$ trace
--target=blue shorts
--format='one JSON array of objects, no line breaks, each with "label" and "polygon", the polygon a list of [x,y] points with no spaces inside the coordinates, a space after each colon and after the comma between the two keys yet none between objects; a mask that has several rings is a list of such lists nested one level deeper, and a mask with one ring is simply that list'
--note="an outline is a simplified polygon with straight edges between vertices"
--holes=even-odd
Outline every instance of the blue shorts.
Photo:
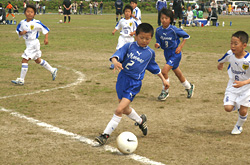
[{"label": "blue shorts", "polygon": [[172,70],[174,70],[179,67],[179,64],[181,60],[182,55],[181,52],[178,54],[175,53],[175,49],[170,49],[172,50],[166,49],[164,51],[164,55],[166,60],[166,64],[167,64],[173,67]]},{"label": "blue shorts", "polygon": [[126,98],[130,100],[132,102],[135,96],[139,93],[141,88],[142,82],[141,80],[136,80],[126,75],[121,71],[118,76],[117,79],[116,88],[118,99]]}]

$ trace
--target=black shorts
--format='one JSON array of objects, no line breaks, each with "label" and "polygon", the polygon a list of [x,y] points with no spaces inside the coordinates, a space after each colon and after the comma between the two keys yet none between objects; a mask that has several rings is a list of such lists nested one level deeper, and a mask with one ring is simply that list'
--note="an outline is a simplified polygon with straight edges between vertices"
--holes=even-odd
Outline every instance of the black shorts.
[{"label": "black shorts", "polygon": [[116,10],[116,15],[120,15],[118,14],[122,15],[123,14],[122,9],[118,9],[120,10]]},{"label": "black shorts", "polygon": [[8,13],[11,14],[12,13],[12,9],[8,9]]},{"label": "black shorts", "polygon": [[66,10],[64,7],[64,13],[62,14],[66,15],[70,15],[70,13],[71,15],[70,10]]},{"label": "black shorts", "polygon": [[174,13],[174,18],[177,19],[177,18],[182,19],[183,18],[183,14],[181,10],[175,10]]}]

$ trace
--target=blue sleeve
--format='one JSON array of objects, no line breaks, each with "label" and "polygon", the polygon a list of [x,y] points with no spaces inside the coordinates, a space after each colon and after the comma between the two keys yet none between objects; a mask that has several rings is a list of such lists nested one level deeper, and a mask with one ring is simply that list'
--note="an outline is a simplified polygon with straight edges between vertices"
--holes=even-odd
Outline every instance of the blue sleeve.
[{"label": "blue sleeve", "polygon": [[152,51],[153,54],[151,60],[150,60],[148,65],[146,69],[152,73],[153,74],[158,74],[162,71],[161,70],[155,60],[155,53],[152,49],[153,53]]},{"label": "blue sleeve", "polygon": [[191,37],[183,30],[179,28],[176,28],[175,33],[176,31],[176,33],[179,38],[188,39]]},{"label": "blue sleeve", "polygon": [[17,26],[16,31],[17,33],[21,32],[20,26],[21,28],[21,21]]},{"label": "blue sleeve", "polygon": [[116,57],[118,61],[122,63],[124,59],[125,55],[126,57],[127,51],[128,50],[130,45],[132,44],[130,43],[128,43],[126,44],[115,52],[110,58],[110,60],[109,58],[110,62],[113,57]]},{"label": "blue sleeve", "polygon": [[230,54],[232,54],[231,50],[230,50],[226,53],[225,54],[221,59],[218,60],[219,64],[220,63],[228,62],[228,58]]},{"label": "blue sleeve", "polygon": [[160,36],[158,32],[158,31],[157,29],[155,33],[156,43],[157,43],[161,46]]}]

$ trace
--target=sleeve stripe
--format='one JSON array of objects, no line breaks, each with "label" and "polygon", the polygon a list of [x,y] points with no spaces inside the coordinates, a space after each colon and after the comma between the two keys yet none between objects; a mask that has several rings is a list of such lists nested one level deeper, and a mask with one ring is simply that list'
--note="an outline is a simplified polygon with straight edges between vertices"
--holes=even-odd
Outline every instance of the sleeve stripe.
[{"label": "sleeve stripe", "polygon": [[43,24],[40,22],[36,22],[41,25],[48,31],[50,31],[48,27],[47,27]]},{"label": "sleeve stripe", "polygon": [[227,52],[222,58],[217,61],[219,62],[225,59],[229,54]]}]

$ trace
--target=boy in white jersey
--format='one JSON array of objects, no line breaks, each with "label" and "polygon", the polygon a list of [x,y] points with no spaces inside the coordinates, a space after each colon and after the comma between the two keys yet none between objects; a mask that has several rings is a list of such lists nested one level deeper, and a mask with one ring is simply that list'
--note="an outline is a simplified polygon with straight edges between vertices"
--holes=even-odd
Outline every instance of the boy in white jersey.
[{"label": "boy in white jersey", "polygon": [[[120,29],[121,29],[119,38],[118,39],[118,43],[116,49],[117,50],[123,46],[125,44],[129,42],[133,42],[134,40],[134,36],[136,31],[137,25],[136,21],[132,18],[132,12],[133,10],[131,6],[130,5],[126,5],[123,11],[125,18],[122,18],[117,24],[115,28],[112,32],[113,35],[116,34],[114,33]],[[110,69],[114,69],[114,65],[112,64],[111,63]]]},{"label": "boy in white jersey", "polygon": [[238,109],[238,113],[239,115],[238,120],[231,133],[232,134],[240,134],[243,130],[242,126],[247,119],[247,111],[250,106],[250,67],[249,69],[250,62],[250,58],[249,53],[245,51],[246,46],[247,48],[248,38],[249,38],[247,33],[243,31],[238,31],[232,35],[231,42],[231,48],[222,58],[218,60],[219,63],[217,67],[220,71],[223,69],[223,65],[225,62],[229,62],[228,72],[229,80],[225,93],[224,101],[224,105],[225,111],[230,112],[234,110]]},{"label": "boy in white jersey", "polygon": [[41,59],[40,43],[38,39],[39,35],[39,32],[41,32],[45,35],[44,44],[47,45],[48,43],[48,35],[49,29],[38,20],[35,20],[34,17],[36,13],[36,9],[35,6],[31,5],[27,5],[25,9],[25,13],[26,19],[21,21],[18,25],[16,31],[18,33],[19,37],[23,37],[25,39],[26,47],[26,48],[22,56],[22,65],[20,77],[15,80],[12,80],[11,82],[18,85],[24,85],[24,81],[26,74],[28,70],[28,62],[29,60],[33,60],[38,64],[39,64],[52,73],[52,80],[55,80],[57,73],[57,68],[52,68],[45,60]]},{"label": "boy in white jersey", "polygon": [[141,24],[141,11],[137,6],[137,0],[130,0],[130,5],[132,6],[133,10],[132,16],[136,21],[138,25]]},{"label": "boy in white jersey", "polygon": [[155,61],[155,51],[148,47],[148,45],[153,37],[154,29],[150,24],[146,23],[141,23],[138,27],[136,31],[136,42],[127,43],[113,54],[110,59],[115,66],[115,70],[121,71],[120,72],[117,78],[116,89],[119,103],[112,118],[101,135],[95,138],[95,139],[100,145],[104,145],[111,134],[116,128],[120,122],[123,114],[127,115],[130,119],[134,120],[141,130],[143,135],[147,135],[147,127],[146,123],[147,119],[146,115],[139,116],[136,112],[130,105],[134,98],[140,91],[145,72],[146,69],[152,73],[158,75],[167,89],[169,86],[168,82],[164,78],[158,65]]}]

